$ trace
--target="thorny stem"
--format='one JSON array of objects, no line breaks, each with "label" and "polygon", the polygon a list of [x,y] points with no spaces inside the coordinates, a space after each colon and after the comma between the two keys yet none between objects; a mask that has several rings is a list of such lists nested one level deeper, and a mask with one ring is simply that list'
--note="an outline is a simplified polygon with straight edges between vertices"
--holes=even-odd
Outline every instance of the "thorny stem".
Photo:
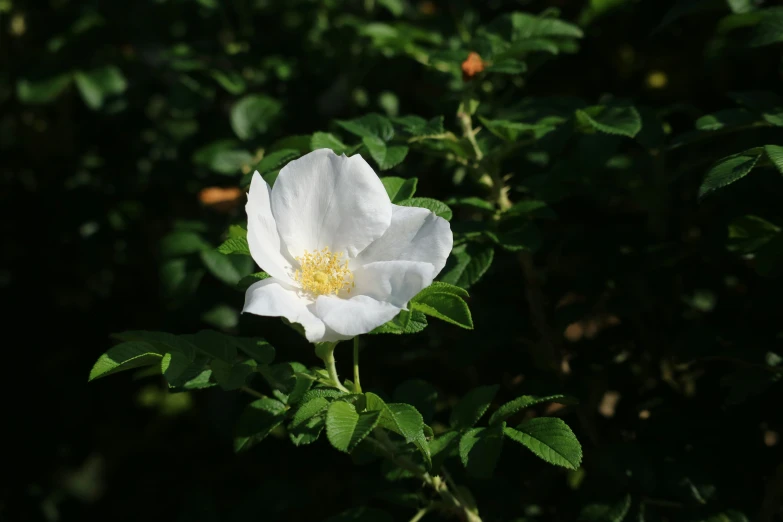
[{"label": "thorny stem", "polygon": [[354,393],[362,393],[362,390],[360,382],[359,367],[359,338],[357,335],[353,340],[353,365],[354,387]]},{"label": "thorny stem", "polygon": [[[386,433],[381,428],[375,428],[375,437],[366,438],[390,460],[398,466],[412,473],[435,491],[440,497],[444,503],[444,507],[456,514],[465,522],[482,522],[481,518],[459,494],[454,485],[455,492],[451,491],[447,483],[438,476],[433,476],[428,472],[405,455],[397,454],[395,446]],[[421,514],[416,521],[425,515]]]}]

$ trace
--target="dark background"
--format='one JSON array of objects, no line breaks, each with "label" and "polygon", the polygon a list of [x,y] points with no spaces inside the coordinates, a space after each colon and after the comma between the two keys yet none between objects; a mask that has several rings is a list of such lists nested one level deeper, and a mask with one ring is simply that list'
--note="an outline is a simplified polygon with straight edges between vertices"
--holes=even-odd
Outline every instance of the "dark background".
[{"label": "dark background", "polygon": [[[215,244],[229,223],[242,221],[242,206],[225,211],[199,203],[199,190],[208,186],[236,187],[239,179],[208,173],[192,164],[192,152],[215,139],[234,137],[228,120],[236,96],[190,72],[214,93],[203,97],[184,86],[170,54],[176,45],[186,42],[196,60],[225,71],[256,71],[247,92],[262,92],[282,102],[284,117],[253,143],[260,147],[281,137],[329,129],[331,120],[380,110],[379,95],[394,92],[402,114],[446,115],[446,125],[455,130],[456,96],[442,76],[403,56],[385,56],[338,19],[348,13],[362,20],[393,21],[390,11],[372,2],[257,2],[135,1],[12,1],[0,6],[0,208],[3,212],[0,281],[4,306],[5,434],[0,511],[1,520],[319,520],[364,502],[385,508],[406,521],[413,511],[388,506],[375,494],[383,488],[375,465],[360,467],[322,441],[301,449],[273,437],[246,455],[232,454],[232,428],[247,397],[212,389],[170,396],[159,378],[134,379],[129,372],[87,384],[90,365],[110,344],[109,333],[133,329],[187,333],[211,326],[199,318],[216,301],[239,307],[243,296],[207,274],[194,293],[174,307],[161,282],[160,241],[179,220],[197,220]],[[777,520],[783,495],[781,385],[764,366],[764,354],[780,349],[780,284],[724,248],[727,222],[744,213],[780,218],[780,178],[762,173],[699,205],[693,197],[709,162],[757,139],[753,132],[710,141],[667,156],[667,168],[702,165],[670,182],[662,229],[651,228],[644,176],[636,190],[606,174],[591,192],[575,193],[552,204],[559,218],[543,226],[544,243],[533,259],[546,276],[540,289],[568,371],[548,372],[531,356],[539,335],[531,321],[525,279],[516,254],[498,252],[490,272],[471,289],[474,333],[432,321],[426,332],[410,337],[374,337],[362,357],[364,387],[390,391],[402,380],[421,377],[437,385],[443,409],[475,385],[502,382],[500,401],[525,393],[570,393],[582,402],[564,416],[584,444],[584,477],[547,466],[516,447],[507,447],[495,478],[487,482],[462,478],[475,494],[485,520],[575,520],[583,505],[633,496],[635,513],[646,504],[646,520],[704,520],[733,508],[753,520]],[[456,35],[456,23],[486,23],[504,11],[560,8],[563,19],[584,22],[585,37],[577,54],[555,57],[530,75],[515,97],[574,96],[593,102],[607,92],[633,101],[670,125],[672,136],[691,130],[697,116],[731,106],[727,91],[781,89],[781,47],[715,50],[716,23],[730,12],[725,6],[686,16],[653,33],[672,5],[663,1],[622,2],[588,22],[591,2],[553,0],[522,2],[408,2],[403,20],[446,36]],[[31,106],[18,99],[18,81],[109,64],[122,69],[128,89],[97,111],[86,106],[73,85],[49,103]],[[228,331],[265,337],[277,347],[278,359],[317,364],[309,346],[278,321],[249,316]],[[414,154],[391,174],[419,177],[419,195],[445,199],[467,189],[451,186],[451,167]],[[73,29],[79,20],[96,14],[103,22],[81,33]],[[349,373],[347,348],[337,349],[341,374]],[[651,88],[648,78],[657,71],[666,74],[665,86]],[[695,306],[693,296],[707,295],[715,306]],[[53,53],[50,40],[63,34],[67,43]],[[573,306],[556,307],[565,295],[578,295]],[[512,157],[508,171],[525,168],[523,160]],[[226,53],[231,44],[247,45],[246,52]],[[620,256],[619,247],[631,245],[635,255]],[[781,138],[769,130],[764,143]]]}]

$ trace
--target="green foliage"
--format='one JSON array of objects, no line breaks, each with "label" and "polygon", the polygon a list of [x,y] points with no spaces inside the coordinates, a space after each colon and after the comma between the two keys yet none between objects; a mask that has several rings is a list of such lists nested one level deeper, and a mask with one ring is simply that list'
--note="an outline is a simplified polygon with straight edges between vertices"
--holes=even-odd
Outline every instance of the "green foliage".
[{"label": "green foliage", "polygon": [[473,329],[472,317],[469,309],[463,298],[467,296],[467,292],[461,288],[441,282],[434,284],[423,290],[411,300],[410,307],[413,312],[417,311],[467,329]]},{"label": "green foliage", "polygon": [[582,447],[571,430],[560,418],[534,418],[522,423],[515,428],[506,427],[503,432],[508,438],[522,444],[533,452],[536,456],[549,463],[571,469],[577,469],[582,462]]},{"label": "green foliage", "polygon": [[573,398],[567,397],[563,395],[556,395],[544,397],[528,396],[524,395],[502,405],[494,412],[489,421],[490,426],[504,421],[509,417],[517,413],[522,410],[541,403],[553,401],[563,404],[572,404],[576,402]]},{"label": "green foliage", "polygon": [[381,180],[393,204],[404,200],[412,198],[415,193],[418,181],[417,178],[404,179],[397,177],[390,176],[381,178]]},{"label": "green foliage", "polygon": [[469,430],[461,436],[459,444],[459,452],[461,460],[469,474],[478,478],[490,478],[499,460],[501,454],[505,422],[488,428],[474,428]]},{"label": "green foliage", "polygon": [[378,425],[381,415],[380,410],[358,413],[354,405],[344,401],[335,401],[330,405],[327,413],[326,422],[327,437],[332,446],[341,451],[349,453],[354,450],[359,443]]}]

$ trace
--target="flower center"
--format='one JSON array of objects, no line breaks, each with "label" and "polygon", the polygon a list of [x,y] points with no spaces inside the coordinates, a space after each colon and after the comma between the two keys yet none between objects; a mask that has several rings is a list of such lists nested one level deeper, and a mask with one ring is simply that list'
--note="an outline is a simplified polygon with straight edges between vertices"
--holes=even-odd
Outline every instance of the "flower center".
[{"label": "flower center", "polygon": [[321,250],[312,252],[305,251],[303,255],[295,258],[300,264],[300,268],[296,270],[293,277],[301,285],[302,289],[316,295],[325,295],[336,294],[343,290],[350,291],[354,286],[353,275],[348,266],[348,261],[342,261],[343,252],[331,253],[327,247]]}]

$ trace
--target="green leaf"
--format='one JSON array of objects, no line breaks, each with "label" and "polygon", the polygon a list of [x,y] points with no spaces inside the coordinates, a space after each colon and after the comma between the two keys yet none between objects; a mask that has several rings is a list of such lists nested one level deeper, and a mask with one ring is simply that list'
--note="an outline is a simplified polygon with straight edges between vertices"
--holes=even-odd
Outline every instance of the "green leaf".
[{"label": "green leaf", "polygon": [[179,257],[211,248],[211,246],[198,233],[191,231],[175,231],[163,237],[160,244],[161,255],[165,258],[170,258]]},{"label": "green leaf", "polygon": [[524,395],[504,404],[494,412],[489,421],[491,425],[504,421],[509,417],[526,408],[545,402],[557,402],[561,404],[575,404],[577,401],[573,398],[562,395],[556,395],[541,397]]},{"label": "green leaf", "polygon": [[349,132],[362,138],[369,137],[375,137],[385,142],[390,140],[394,135],[394,127],[389,119],[377,113],[370,113],[359,118],[347,121],[337,120],[336,123]]},{"label": "green leaf", "polygon": [[633,138],[642,129],[642,122],[641,117],[636,108],[632,106],[594,106],[584,109],[577,109],[576,116],[578,121],[589,126],[598,131],[610,134],[626,136]]},{"label": "green leaf", "polygon": [[759,47],[773,44],[783,42],[783,8],[769,8],[761,11],[762,15],[758,24],[754,31],[748,46],[755,47]]},{"label": "green leaf", "polygon": [[230,337],[230,342],[243,353],[251,358],[261,365],[267,365],[272,363],[275,357],[275,350],[273,346],[263,339],[259,338],[237,337]]},{"label": "green leaf", "polygon": [[764,150],[769,160],[776,168],[783,175],[783,146],[771,145],[765,145]]},{"label": "green leaf", "polygon": [[465,206],[491,213],[496,211],[494,204],[478,197],[473,196],[467,197],[449,200],[448,203],[450,205]]},{"label": "green leaf", "polygon": [[369,334],[381,334],[385,333],[396,334],[410,334],[417,333],[425,329],[427,325],[426,316],[421,312],[406,310],[402,310],[394,319],[370,331]]},{"label": "green leaf", "polygon": [[511,23],[513,28],[512,41],[523,39],[527,39],[545,36],[551,36],[573,38],[582,38],[583,32],[579,27],[564,21],[554,18],[533,15],[521,12],[515,12],[511,14]]},{"label": "green leaf", "polygon": [[309,444],[318,439],[325,425],[325,418],[327,409],[329,405],[329,401],[321,397],[315,397],[314,399],[303,403],[295,413],[289,426],[289,437],[296,446]]},{"label": "green leaf", "polygon": [[263,398],[254,401],[247,406],[240,417],[234,442],[234,448],[236,452],[246,451],[261,441],[275,428],[283,422],[285,418],[286,406],[281,402],[271,398]]},{"label": "green leaf", "polygon": [[699,189],[698,197],[701,199],[712,192],[729,185],[743,178],[751,171],[758,161],[762,154],[746,151],[743,153],[727,157],[720,160],[709,170]]},{"label": "green leaf", "polygon": [[214,327],[220,329],[230,329],[236,327],[239,321],[239,312],[237,309],[226,304],[217,304],[205,312],[201,316],[201,320]]},{"label": "green leaf", "polygon": [[91,370],[89,375],[88,382],[114,373],[139,367],[156,365],[160,364],[162,353],[152,345],[148,343],[140,341],[129,341],[117,345],[111,348],[105,353],[101,355]]},{"label": "green leaf", "polygon": [[429,441],[429,445],[432,458],[432,469],[433,473],[437,473],[443,463],[446,459],[454,456],[458,456],[459,452],[459,446],[458,442],[460,437],[460,433],[456,431],[448,431]]},{"label": "green leaf", "polygon": [[255,169],[262,175],[266,174],[275,170],[278,170],[284,166],[289,162],[299,157],[301,153],[297,150],[293,149],[282,149],[265,155],[255,167]]},{"label": "green leaf", "polygon": [[440,115],[429,120],[413,115],[399,117],[391,120],[402,127],[403,131],[409,134],[413,137],[424,138],[431,136],[435,136],[444,134],[445,130],[443,125],[444,117]]},{"label": "green leaf", "polygon": [[406,442],[414,444],[420,451],[428,466],[432,463],[428,446],[423,430],[424,423],[422,415],[417,411],[415,407],[408,404],[397,403],[387,404],[378,396],[372,393],[366,393],[366,410],[380,412],[380,417],[378,421],[378,425],[402,436]]},{"label": "green leaf", "polygon": [[462,430],[472,427],[485,414],[499,389],[499,385],[490,385],[488,386],[481,386],[472,390],[459,401],[452,411],[450,419],[451,426],[457,429]]},{"label": "green leaf", "polygon": [[342,142],[334,135],[330,133],[321,132],[317,132],[312,135],[310,143],[310,148],[313,150],[321,149],[325,148],[330,149],[336,154],[340,155],[346,153],[350,148]]},{"label": "green leaf", "polygon": [[484,275],[491,265],[493,261],[495,248],[490,245],[481,245],[473,243],[469,243],[455,247],[452,252],[441,279],[444,282],[464,288],[468,288],[479,280]]},{"label": "green leaf", "polygon": [[313,399],[303,403],[294,414],[290,423],[290,427],[294,428],[298,427],[309,420],[313,417],[320,414],[325,414],[330,402],[326,399],[322,397],[314,397]]},{"label": "green leaf", "polygon": [[418,311],[430,316],[437,318],[466,329],[473,329],[473,323],[470,311],[464,300],[459,296],[452,293],[438,292],[423,292],[419,294],[411,301],[409,306],[412,311]]},{"label": "green leaf", "polygon": [[237,389],[245,385],[248,377],[253,373],[256,366],[256,362],[251,360],[235,364],[226,363],[220,360],[216,359],[211,362],[212,373],[221,389],[228,391]]},{"label": "green leaf", "polygon": [[228,92],[234,95],[242,94],[246,89],[246,82],[240,73],[233,71],[223,71],[217,69],[210,71],[210,76]]},{"label": "green leaf", "polygon": [[491,477],[501,454],[503,441],[503,430],[505,423],[487,428],[473,428],[462,435],[459,444],[460,459],[470,475],[479,478],[487,479]]},{"label": "green leaf", "polygon": [[221,244],[217,249],[218,252],[224,255],[235,254],[246,255],[250,255],[249,245],[246,238],[229,238]]},{"label": "green leaf", "polygon": [[506,427],[504,431],[505,435],[511,439],[524,445],[540,458],[548,463],[572,469],[576,469],[580,466],[582,458],[582,449],[576,437],[566,423],[559,418],[547,417],[537,417],[524,422],[515,428]]},{"label": "green leaf", "polygon": [[341,451],[349,453],[375,428],[379,421],[381,412],[377,411],[358,413],[354,405],[343,401],[335,401],[328,408],[326,421],[327,437],[333,447]]},{"label": "green leaf", "polygon": [[237,351],[234,337],[211,330],[203,330],[193,335],[183,336],[200,352],[208,356],[222,361],[229,364],[233,364],[237,357]]},{"label": "green leaf", "polygon": [[712,131],[722,129],[728,127],[746,125],[757,121],[757,117],[749,111],[742,109],[726,109],[715,113],[706,115],[701,117],[697,120],[695,125],[698,130],[707,131]]},{"label": "green leaf", "polygon": [[32,80],[22,79],[17,82],[17,96],[22,103],[29,104],[45,104],[54,100],[70,85],[72,78],[71,74],[67,73],[42,80]]},{"label": "green leaf", "polygon": [[479,119],[490,132],[499,138],[509,142],[514,142],[524,136],[530,136],[538,139],[556,129],[557,124],[561,123],[564,119],[559,119],[534,123],[515,122],[506,120],[490,120],[479,116]]},{"label": "green leaf", "polygon": [[438,393],[434,386],[424,380],[418,379],[413,379],[401,383],[395,390],[393,394],[393,401],[401,403],[407,403],[413,405],[422,415],[424,422],[428,423],[433,419]]},{"label": "green leaf", "polygon": [[[217,278],[229,285],[234,286],[245,276],[252,270],[253,264],[251,257],[228,256],[217,250],[202,250],[200,255],[205,267]],[[233,240],[227,240],[233,243],[238,242]]]},{"label": "green leaf", "polygon": [[387,170],[397,165],[403,161],[409,150],[407,146],[387,146],[385,142],[376,136],[365,136],[361,140],[381,170]]},{"label": "green leaf", "polygon": [[631,499],[630,495],[626,495],[623,499],[616,503],[611,505],[605,504],[591,504],[582,509],[577,522],[622,522],[625,518],[631,506]]},{"label": "green leaf", "polygon": [[281,103],[270,97],[259,94],[252,94],[242,98],[233,105],[231,112],[231,124],[235,133],[240,139],[245,140],[251,139],[257,135],[266,133],[270,126],[277,118],[280,114],[282,109]]},{"label": "green leaf", "polygon": [[469,298],[469,292],[463,288],[441,281],[434,281],[431,285],[419,292],[414,299],[415,300],[419,297],[423,298],[430,294],[446,293],[463,298]]},{"label": "green leaf", "polygon": [[754,252],[779,235],[781,228],[775,225],[758,216],[751,215],[747,215],[735,219],[729,224],[728,231],[728,237],[729,239],[727,247],[730,251],[739,252],[745,254]]},{"label": "green leaf", "polygon": [[515,74],[521,74],[527,71],[527,66],[525,62],[514,58],[505,58],[500,60],[494,61],[486,68],[486,71],[492,73]]},{"label": "green leaf", "polygon": [[450,221],[453,215],[452,210],[445,204],[435,199],[419,197],[414,197],[398,201],[396,204],[403,206],[424,208],[429,210],[448,221]]},{"label": "green leaf", "polygon": [[244,292],[251,286],[257,282],[261,281],[270,277],[268,273],[262,272],[258,272],[245,276],[237,283],[236,288],[241,291]]},{"label": "green leaf", "polygon": [[115,95],[123,93],[127,87],[127,82],[121,71],[117,67],[109,66],[85,72],[77,71],[74,75],[74,79],[82,97],[86,104],[92,109],[99,109],[103,104],[106,98]]},{"label": "green leaf", "polygon": [[749,522],[749,518],[740,512],[735,510],[728,510],[711,516],[707,518],[703,519],[703,522]]},{"label": "green leaf", "polygon": [[231,175],[236,175],[240,174],[243,166],[250,165],[253,160],[253,156],[250,152],[238,148],[239,142],[233,139],[227,139],[213,142],[199,149],[193,154],[192,159],[193,163],[204,166],[220,174]]},{"label": "green leaf", "polygon": [[768,123],[775,126],[783,126],[783,102],[780,97],[776,93],[767,91],[744,91],[728,93],[730,97],[739,104],[756,112]]},{"label": "green leaf", "polygon": [[397,203],[400,201],[407,199],[412,198],[416,190],[418,179],[414,178],[405,179],[398,177],[388,176],[386,177],[382,177],[381,180],[392,203]]}]

